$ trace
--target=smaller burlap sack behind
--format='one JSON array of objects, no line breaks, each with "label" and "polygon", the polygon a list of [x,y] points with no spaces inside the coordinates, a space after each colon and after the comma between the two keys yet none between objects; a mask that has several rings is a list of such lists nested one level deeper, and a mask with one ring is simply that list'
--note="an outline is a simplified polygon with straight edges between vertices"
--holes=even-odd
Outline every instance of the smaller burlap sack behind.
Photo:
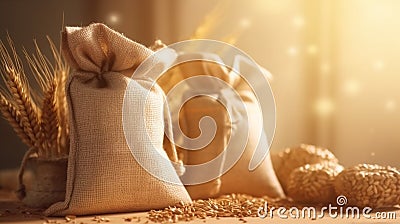
[{"label": "smaller burlap sack behind", "polygon": [[[179,112],[179,127],[184,135],[192,139],[196,138],[200,136],[199,121],[205,116],[211,117],[216,123],[217,130],[216,131],[215,136],[209,144],[198,150],[187,150],[178,146],[185,145],[185,147],[194,148],[190,143],[183,143],[182,139],[175,139],[180,156],[185,165],[195,165],[205,163],[213,159],[223,152],[227,144],[230,128],[226,125],[229,121],[229,118],[222,104],[216,99],[204,96],[197,96],[189,100],[184,104]],[[185,186],[192,199],[205,199],[219,196],[221,184],[221,178],[218,177],[204,183]],[[181,64],[170,69],[157,80],[157,82],[164,91],[167,94],[174,86],[185,78],[182,74]],[[169,103],[172,108],[175,108],[182,103],[180,98],[169,99]],[[215,170],[201,170],[201,173],[190,173],[190,175],[203,175],[206,173],[215,172]],[[157,42],[150,48],[155,48],[159,45],[161,48],[166,46]],[[221,162],[217,172],[221,174],[223,166]],[[186,91],[178,93],[184,95]],[[180,135],[174,135],[175,138]],[[218,70],[222,67],[218,66]]]},{"label": "smaller burlap sack behind", "polygon": [[[204,117],[207,116],[211,117],[216,123],[217,130],[216,131],[215,136],[210,143],[201,149],[193,151],[185,150],[183,158],[184,163],[190,165],[203,164],[213,159],[223,152],[229,138],[229,132],[230,128],[226,125],[229,121],[228,115],[224,110],[223,105],[216,100],[209,97],[201,96],[197,96],[186,102],[182,108],[182,112],[186,116],[180,116],[180,120],[182,131],[190,138],[195,138],[201,135],[199,127],[200,120]],[[186,188],[193,199],[216,197],[219,194],[221,185],[221,179],[220,177],[201,184],[191,185],[186,186]],[[222,164],[221,164],[219,172],[221,175],[222,169]],[[206,170],[202,170],[202,172],[211,172]]]},{"label": "smaller burlap sack behind", "polygon": [[[69,63],[74,70],[67,81],[66,91],[70,115],[70,148],[65,201],[54,204],[45,211],[45,215],[65,215],[69,214],[80,215],[107,213],[140,211],[160,208],[175,204],[180,201],[187,202],[192,201],[183,185],[168,183],[162,181],[149,173],[135,160],[125,138],[124,129],[129,129],[130,138],[136,140],[132,149],[153,164],[155,174],[167,174],[180,181],[171,163],[166,166],[162,166],[160,161],[153,161],[151,150],[163,152],[164,123],[162,90],[152,89],[144,108],[137,109],[145,112],[145,126],[140,122],[143,118],[141,113],[127,115],[129,126],[123,126],[122,112],[125,91],[129,82],[134,82],[135,89],[131,91],[129,98],[133,102],[125,102],[134,107],[140,101],[145,99],[151,82],[144,80],[136,80],[129,78],[141,62],[151,55],[152,51],[101,24],[93,24],[84,28],[72,27],[67,27],[63,34],[62,44],[64,53]],[[166,157],[176,161],[173,154],[169,153]]]},{"label": "smaller burlap sack behind", "polygon": [[[237,116],[233,122],[233,128],[237,130],[234,135],[228,131],[224,131],[225,136],[216,135],[216,137],[213,141],[221,143],[195,152],[192,151],[181,153],[188,158],[183,159],[185,162],[190,161],[197,163],[204,160],[209,161],[214,154],[214,156],[225,149],[227,145],[227,139],[230,139],[233,148],[230,150],[241,150],[235,147],[243,136],[248,135],[248,139],[243,154],[235,165],[218,179],[213,181],[221,181],[221,185],[216,185],[210,190],[210,185],[204,184],[196,186],[186,186],[190,194],[204,198],[215,196],[215,191],[219,191],[218,195],[233,193],[243,193],[258,196],[267,196],[279,198],[284,197],[284,193],[274,171],[269,153],[262,162],[255,170],[251,171],[248,169],[251,158],[258,147],[268,147],[268,143],[265,135],[263,131],[263,125],[260,118],[262,115],[257,106],[257,100],[253,92],[248,83],[229,69],[217,63],[206,61],[212,59],[215,61],[222,63],[221,59],[216,55],[212,55],[199,53],[196,57],[200,58],[204,56],[204,60],[197,60],[182,63],[174,67],[165,73],[158,82],[166,93],[181,81],[196,76],[209,75],[217,78],[232,86],[239,95],[242,101],[245,105],[247,111],[236,111],[236,113],[242,114],[247,113],[249,123],[239,118],[242,115]],[[196,105],[194,102],[184,106],[182,110],[179,114],[180,128],[184,131],[194,133],[185,133],[189,136],[197,137],[199,128],[198,118],[211,115],[209,111],[212,111],[213,117],[229,117],[227,109],[222,107],[216,107],[213,99],[208,97],[202,100],[196,99]],[[217,94],[219,99],[228,103],[234,108],[242,102],[238,102],[230,96],[225,94],[222,88],[215,82],[206,80],[205,82],[201,83],[190,84],[186,90],[182,95],[186,94],[199,86],[208,86]],[[226,120],[215,120],[218,126],[219,124],[228,129]],[[185,62],[185,57],[189,58],[193,55],[184,55],[183,53],[181,60]],[[249,133],[242,131],[248,129]],[[215,150],[210,154],[209,150]],[[225,157],[229,157],[228,153]],[[225,114],[225,116],[218,115]]]}]

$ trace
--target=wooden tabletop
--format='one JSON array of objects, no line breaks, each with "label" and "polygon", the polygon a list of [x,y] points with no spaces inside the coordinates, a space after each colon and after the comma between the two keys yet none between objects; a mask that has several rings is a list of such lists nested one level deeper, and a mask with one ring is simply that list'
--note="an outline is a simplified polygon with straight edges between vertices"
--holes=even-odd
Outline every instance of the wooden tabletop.
[{"label": "wooden tabletop", "polygon": [[[41,210],[26,208],[19,202],[12,192],[0,190],[0,223],[27,224],[58,223],[60,224],[65,223],[88,224],[95,223],[111,223],[109,224],[120,223],[126,224],[133,223],[153,223],[147,217],[147,212],[134,213],[112,214],[96,216],[72,217],[62,217],[46,217],[41,214]],[[258,218],[245,218],[241,220],[238,218],[217,218],[198,219],[189,222],[194,224],[199,223],[216,223],[220,224],[227,223],[254,223],[258,224],[265,223],[341,223],[400,223],[400,212],[399,208],[388,209],[375,211],[370,215],[373,217],[380,213],[376,212],[394,212],[395,216],[394,219],[377,219],[373,218],[369,219],[362,217],[360,219],[346,218],[339,218],[333,219],[327,214],[321,219],[299,218],[301,219],[282,219],[276,216],[272,219],[268,217],[264,219]]]}]

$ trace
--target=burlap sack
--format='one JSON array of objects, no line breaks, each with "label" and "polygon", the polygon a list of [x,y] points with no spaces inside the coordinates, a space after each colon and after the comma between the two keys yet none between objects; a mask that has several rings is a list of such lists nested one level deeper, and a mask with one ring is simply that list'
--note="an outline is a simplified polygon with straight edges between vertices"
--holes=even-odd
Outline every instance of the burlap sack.
[{"label": "burlap sack", "polygon": [[[67,27],[63,34],[63,52],[74,71],[68,79],[66,90],[70,113],[70,128],[71,138],[65,201],[54,204],[45,211],[45,215],[63,215],[70,214],[81,215],[105,213],[140,211],[160,208],[180,202],[191,202],[190,197],[183,186],[164,182],[147,172],[134,158],[125,138],[123,128],[129,128],[130,138],[136,139],[133,149],[154,164],[154,173],[159,174],[167,174],[179,178],[170,163],[165,166],[151,157],[153,147],[162,152],[164,131],[162,91],[154,89],[149,93],[148,102],[145,107],[137,109],[146,111],[145,115],[146,125],[142,125],[140,121],[144,119],[140,114],[128,114],[129,124],[137,124],[123,127],[122,118],[122,109],[125,91],[129,82],[133,82],[136,87],[128,98],[135,102],[126,102],[131,104],[145,100],[147,88],[151,83],[145,80],[135,80],[130,78],[131,74],[145,58],[152,54],[152,51],[141,45],[130,40],[102,24],[93,24],[85,28]],[[170,159],[176,160],[176,154],[167,153]],[[146,136],[150,133],[151,139]]]},{"label": "burlap sack", "polygon": [[[195,138],[200,136],[199,121],[205,116],[211,117],[216,123],[217,129],[214,137],[211,142],[201,149],[194,151],[185,150],[183,154],[183,160],[185,164],[192,165],[203,164],[213,159],[223,152],[229,138],[229,129],[227,125],[229,118],[222,105],[215,99],[203,96],[199,96],[191,99],[183,105],[182,112],[187,116],[180,116],[180,120],[182,131],[190,138]],[[187,185],[186,188],[193,199],[216,197],[219,194],[221,186],[221,178],[216,178],[205,183],[193,185]],[[216,167],[219,169],[218,173],[221,174],[223,168],[221,163],[221,167]],[[202,170],[203,174],[211,171]],[[202,175],[200,174],[192,173],[191,175]]]},{"label": "burlap sack", "polygon": [[[179,112],[179,125],[183,134],[190,138],[197,138],[200,134],[199,123],[201,118],[208,116],[212,118],[216,123],[217,129],[215,134],[216,136],[211,142],[201,149],[193,151],[179,147],[179,145],[184,145],[182,139],[175,138],[175,142],[178,143],[177,148],[180,153],[180,157],[186,165],[195,165],[205,163],[211,160],[223,152],[229,138],[229,132],[230,128],[226,125],[229,119],[228,114],[224,111],[224,107],[219,103],[217,99],[213,99],[208,97],[199,96],[191,99],[184,104]],[[221,180],[219,177],[203,183],[185,186],[192,199],[211,198],[219,195],[221,184]],[[181,64],[170,69],[157,80],[157,82],[163,90],[167,93],[178,83],[186,78],[182,73],[180,66],[188,66]],[[172,108],[176,108],[181,102],[181,99],[174,97],[168,101]],[[204,173],[215,172],[215,170],[201,170],[201,173],[192,173],[189,175],[203,175]],[[221,162],[217,172],[221,174],[223,165]],[[185,147],[194,147],[189,144],[185,144]],[[177,93],[184,95],[186,91]],[[174,135],[174,137],[178,137],[179,135]]]},{"label": "burlap sack", "polygon": [[[227,138],[232,142],[233,150],[240,150],[235,148],[239,141],[247,134],[244,130],[249,129],[249,137],[246,144],[244,152],[236,164],[227,172],[221,178],[221,186],[216,187],[210,192],[210,186],[202,185],[191,187],[186,186],[191,195],[199,195],[204,198],[215,196],[215,190],[220,192],[217,194],[238,193],[243,193],[257,196],[284,197],[283,191],[273,169],[269,154],[255,170],[249,171],[248,169],[251,158],[257,147],[268,147],[266,136],[263,132],[261,120],[262,115],[257,106],[256,98],[252,90],[248,84],[236,74],[232,72],[227,68],[216,63],[203,61],[200,60],[182,63],[168,71],[165,75],[170,78],[169,82],[165,82],[165,78],[158,82],[166,93],[175,85],[188,78],[201,75],[209,75],[220,79],[229,84],[237,91],[247,110],[236,110],[236,113],[242,114],[247,113],[249,118],[249,122],[237,118],[233,127],[237,130],[233,136],[229,131],[225,131],[225,136],[216,136],[215,142],[219,143],[195,152],[192,151],[182,154],[189,158],[184,158],[184,162],[193,161],[199,162],[201,161],[210,160],[212,156],[222,151],[227,144]],[[196,104],[185,105],[181,111],[179,119],[181,129],[191,132],[186,135],[191,136],[196,136],[198,129],[198,118],[206,115],[210,116],[210,112],[216,117],[221,117],[219,114],[225,114],[223,117],[228,117],[226,108],[220,108],[213,106],[213,99],[208,98],[209,103],[204,99]],[[234,107],[240,102],[224,94],[222,89],[219,89],[220,93],[218,95]],[[196,85],[206,85],[216,88],[212,91],[218,90],[218,86],[214,83],[205,81],[205,83],[196,83]],[[226,121],[216,120],[218,125],[222,125],[226,128]],[[186,92],[190,91],[198,86],[193,85],[187,88]],[[212,58],[218,61],[222,62],[217,55],[213,55]],[[207,55],[207,59],[210,60],[210,55]],[[210,150],[214,150],[214,153],[209,153]],[[196,108],[203,108],[201,111]],[[202,53],[197,56],[202,57]]]}]

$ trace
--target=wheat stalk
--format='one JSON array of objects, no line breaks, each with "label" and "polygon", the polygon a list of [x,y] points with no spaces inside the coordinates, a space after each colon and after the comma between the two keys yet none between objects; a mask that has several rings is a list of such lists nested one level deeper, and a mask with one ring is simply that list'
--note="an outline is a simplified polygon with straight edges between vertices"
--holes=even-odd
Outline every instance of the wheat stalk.
[{"label": "wheat stalk", "polygon": [[7,89],[0,89],[0,110],[4,117],[10,124],[14,130],[24,143],[30,147],[37,147],[38,157],[49,158],[58,158],[68,154],[68,128],[67,111],[65,93],[65,85],[66,77],[69,72],[69,67],[65,64],[61,55],[49,37],[48,39],[50,47],[54,60],[54,65],[44,55],[35,40],[34,45],[36,50],[35,54],[29,55],[25,49],[23,52],[31,72],[35,78],[40,87],[40,91],[31,89],[26,77],[24,69],[20,58],[17,53],[13,43],[10,37],[8,37],[8,43],[11,50],[11,55],[2,41],[0,44],[1,72],[6,88]]},{"label": "wheat stalk", "polygon": [[59,127],[57,140],[60,152],[68,152],[69,144],[69,129],[68,122],[69,122],[67,114],[68,114],[68,106],[67,106],[65,90],[66,78],[69,73],[69,67],[64,61],[61,55],[54,44],[52,40],[48,37],[47,38],[49,42],[54,59],[55,59],[54,80],[56,88],[54,93],[55,95],[56,108],[58,108],[58,112],[57,114],[59,123]]},{"label": "wheat stalk", "polygon": [[60,152],[57,145],[58,131],[59,126],[58,117],[58,111],[56,105],[55,95],[54,95],[56,87],[56,82],[52,82],[50,86],[44,94],[42,112],[41,120],[40,124],[44,134],[43,145],[44,143],[44,148],[47,152],[52,157],[56,156]]},{"label": "wheat stalk", "polygon": [[58,144],[59,150],[62,154],[63,151],[66,156],[68,154],[69,144],[69,131],[68,106],[66,101],[65,86],[67,74],[69,74],[69,68],[67,65],[66,68],[63,68],[55,72],[57,73],[56,78],[57,85],[55,86],[57,87],[55,92],[56,98],[56,105],[58,109],[58,113],[59,127],[57,140]]},{"label": "wheat stalk", "polygon": [[29,91],[28,92],[29,87],[26,80],[24,78],[24,73],[21,61],[17,54],[11,38],[8,38],[8,42],[13,54],[13,59],[7,50],[3,42],[0,42],[0,53],[2,57],[2,75],[5,82],[6,86],[12,97],[13,98],[8,101],[13,103],[21,116],[21,121],[24,131],[31,141],[35,143],[35,146],[40,146],[41,132],[38,120],[38,113],[39,113],[35,104],[31,99]]},{"label": "wheat stalk", "polygon": [[40,125],[43,134],[41,139],[42,151],[46,157],[56,157],[60,152],[59,148],[57,144],[58,132],[59,125],[58,118],[58,110],[56,106],[55,94],[56,92],[57,83],[54,76],[54,68],[47,59],[42,52],[39,47],[36,41],[34,43],[36,53],[31,56],[24,50],[25,57],[33,74],[38,74],[34,77],[41,87],[42,95]]}]

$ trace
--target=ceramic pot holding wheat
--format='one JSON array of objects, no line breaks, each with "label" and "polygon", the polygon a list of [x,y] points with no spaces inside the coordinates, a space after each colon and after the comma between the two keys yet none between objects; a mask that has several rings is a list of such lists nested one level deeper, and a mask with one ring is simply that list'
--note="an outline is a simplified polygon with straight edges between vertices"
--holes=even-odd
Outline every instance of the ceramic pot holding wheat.
[{"label": "ceramic pot holding wheat", "polygon": [[66,157],[62,158],[50,159],[43,159],[33,156],[27,159],[25,168],[26,172],[31,173],[33,182],[25,184],[24,185],[23,193],[20,190],[19,194],[20,198],[24,204],[30,207],[37,208],[47,208],[52,204],[59,201],[63,201],[65,197],[65,190],[67,161]]}]

